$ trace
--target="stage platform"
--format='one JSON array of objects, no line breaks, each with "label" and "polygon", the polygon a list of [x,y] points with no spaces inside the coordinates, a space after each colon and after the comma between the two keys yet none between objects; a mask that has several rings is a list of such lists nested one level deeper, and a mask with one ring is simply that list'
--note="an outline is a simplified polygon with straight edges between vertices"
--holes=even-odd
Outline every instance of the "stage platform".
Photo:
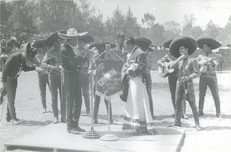
[{"label": "stage platform", "polygon": [[[12,150],[19,149],[41,151],[52,151],[56,152],[61,151],[69,152],[67,151],[86,152],[116,152],[120,151],[139,152],[154,152],[171,152],[180,151],[181,145],[184,139],[185,134],[183,130],[177,130],[173,128],[161,127],[156,128],[158,135],[150,136],[152,135],[141,134],[140,136],[136,136],[134,133],[126,132],[122,130],[122,125],[110,125],[110,133],[116,136],[120,139],[116,141],[103,141],[99,139],[86,139],[82,137],[83,133],[77,134],[71,134],[67,132],[66,124],[62,123],[52,124],[43,127],[33,132],[16,139],[4,144],[4,150]],[[94,130],[103,135],[108,134],[108,124],[98,124],[94,126]],[[83,123],[79,125],[88,131],[90,130],[91,126],[90,124],[83,124]]]}]

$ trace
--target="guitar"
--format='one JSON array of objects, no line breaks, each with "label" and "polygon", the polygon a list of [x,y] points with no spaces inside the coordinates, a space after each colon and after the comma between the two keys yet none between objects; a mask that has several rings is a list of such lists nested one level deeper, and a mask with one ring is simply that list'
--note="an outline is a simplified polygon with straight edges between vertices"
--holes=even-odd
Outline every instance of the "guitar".
[{"label": "guitar", "polygon": [[198,59],[197,58],[199,65],[200,63],[201,68],[200,66],[200,72],[202,73],[206,73],[208,69],[208,66],[213,63],[214,65],[213,60],[213,58],[209,58],[202,55],[200,55]]},{"label": "guitar", "polygon": [[164,78],[168,76],[168,74],[173,72],[174,70],[175,69],[171,69],[168,65],[171,63],[169,62],[170,63],[165,63],[165,67],[159,65],[158,68],[158,74],[159,76]]}]

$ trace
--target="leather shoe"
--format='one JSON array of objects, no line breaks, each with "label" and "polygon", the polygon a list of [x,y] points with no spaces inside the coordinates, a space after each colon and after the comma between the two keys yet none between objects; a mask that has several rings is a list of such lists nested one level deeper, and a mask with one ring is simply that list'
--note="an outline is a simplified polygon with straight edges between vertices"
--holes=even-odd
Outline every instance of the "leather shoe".
[{"label": "leather shoe", "polygon": [[45,107],[44,109],[43,107],[43,113],[46,113],[47,112]]},{"label": "leather shoe", "polygon": [[201,131],[201,128],[199,124],[195,124],[197,125],[195,127],[197,131]]},{"label": "leather shoe", "polygon": [[98,124],[98,120],[96,119],[94,119],[93,122],[94,124]]},{"label": "leather shoe", "polygon": [[61,122],[64,123],[66,123],[66,120],[63,118],[61,118]]},{"label": "leather shoe", "polygon": [[79,125],[77,125],[75,129],[79,132],[87,132],[85,130],[79,127]]},{"label": "leather shoe", "polygon": [[199,110],[199,116],[205,115],[204,114],[202,110]]},{"label": "leather shoe", "polygon": [[174,122],[173,124],[168,126],[168,127],[172,127],[176,126],[181,127],[181,123],[178,123]]},{"label": "leather shoe", "polygon": [[14,125],[18,125],[19,123],[17,120],[13,119],[12,122]]},{"label": "leather shoe", "polygon": [[68,133],[75,134],[79,134],[79,130],[78,132],[75,128],[67,128]]},{"label": "leather shoe", "polygon": [[54,117],[53,123],[56,124],[58,123],[58,117]]},{"label": "leather shoe", "polygon": [[221,116],[220,117],[220,112],[217,112],[216,115],[216,117],[220,118]]}]

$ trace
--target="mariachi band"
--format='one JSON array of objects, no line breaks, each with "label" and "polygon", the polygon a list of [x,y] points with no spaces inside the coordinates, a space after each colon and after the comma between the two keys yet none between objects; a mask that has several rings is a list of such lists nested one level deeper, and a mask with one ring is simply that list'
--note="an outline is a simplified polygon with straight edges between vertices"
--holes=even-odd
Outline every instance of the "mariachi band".
[{"label": "mariachi band", "polygon": [[[82,102],[83,97],[86,109],[86,116],[91,116],[90,111],[94,110],[93,115],[93,123],[98,124],[97,118],[101,96],[97,92],[98,84],[90,81],[95,79],[95,71],[105,68],[102,65],[98,66],[95,61],[96,58],[107,60],[117,60],[118,56],[111,50],[112,44],[106,42],[103,46],[105,50],[100,52],[95,46],[90,50],[85,46],[95,40],[86,32],[79,33],[75,28],[71,28],[66,31],[58,31],[50,35],[48,38],[40,40],[31,44],[27,43],[19,51],[8,56],[4,55],[4,49],[2,49],[1,61],[2,67],[2,77],[3,87],[1,90],[0,102],[3,103],[3,97],[7,94],[7,109],[6,120],[16,125],[20,122],[16,115],[15,102],[15,98],[17,86],[17,79],[22,70],[27,71],[37,70],[39,86],[43,112],[47,112],[46,97],[46,85],[51,93],[52,108],[54,118],[53,123],[56,124],[60,121],[67,124],[67,132],[75,134],[82,132],[86,131],[78,125],[81,112]],[[215,40],[207,37],[198,39],[197,41],[189,37],[181,37],[165,42],[163,46],[168,49],[167,54],[157,62],[161,72],[158,74],[163,77],[168,77],[169,89],[173,106],[175,119],[174,123],[168,126],[181,126],[181,118],[187,119],[185,102],[188,101],[193,114],[196,130],[201,130],[199,120],[199,116],[204,115],[204,98],[208,86],[210,89],[215,103],[216,115],[219,118],[221,114],[216,73],[215,71],[216,65],[214,60],[218,56],[211,51],[218,48],[222,45]],[[152,56],[154,50],[150,47],[151,41],[145,37],[135,38],[131,37],[127,39],[121,34],[122,38],[117,48],[121,50],[126,58],[121,71],[121,90],[120,99],[126,103],[124,115],[123,130],[128,130],[138,134],[145,133],[152,135],[157,133],[154,127],[156,117],[154,114],[152,92],[152,78],[150,72],[153,61]],[[193,81],[194,78],[199,78],[199,111],[197,110]],[[90,92],[89,84],[93,83],[93,92],[95,97],[94,108],[90,109]],[[107,99],[104,99],[107,111],[110,111],[110,124],[113,124],[112,113],[112,108]],[[203,52],[197,57],[189,60],[189,56],[193,54],[197,49],[198,46]],[[58,97],[59,97],[61,116],[59,120],[58,103]]]}]

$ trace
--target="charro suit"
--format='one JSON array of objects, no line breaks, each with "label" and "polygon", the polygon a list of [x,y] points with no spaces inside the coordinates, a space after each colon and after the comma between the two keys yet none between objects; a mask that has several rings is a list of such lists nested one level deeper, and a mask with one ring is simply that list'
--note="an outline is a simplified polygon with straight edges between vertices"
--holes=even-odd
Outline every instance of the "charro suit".
[{"label": "charro suit", "polygon": [[42,68],[46,71],[48,72],[49,83],[50,85],[50,89],[52,96],[52,106],[54,117],[58,118],[58,89],[59,91],[60,99],[61,119],[62,123],[66,121],[66,105],[65,100],[62,100],[61,93],[61,72],[60,70],[62,69],[57,68],[60,64],[61,66],[60,55],[59,50],[49,50],[44,57],[42,63]]},{"label": "charro suit", "polygon": [[7,116],[7,120],[14,119],[14,120],[16,119],[16,115],[14,103],[15,99],[17,84],[17,79],[21,71],[30,71],[35,70],[35,66],[27,66],[26,63],[25,57],[23,56],[21,52],[17,52],[11,55],[10,55],[5,64],[2,71],[2,81],[3,83],[7,83],[7,95],[8,99]]},{"label": "charro suit", "polygon": [[78,123],[81,111],[82,101],[81,89],[79,83],[78,84],[79,69],[80,65],[83,61],[83,58],[76,55],[73,51],[72,45],[66,44],[61,48],[61,53],[60,55],[62,66],[64,69],[64,86],[66,103],[67,125],[68,129],[75,128]]}]

